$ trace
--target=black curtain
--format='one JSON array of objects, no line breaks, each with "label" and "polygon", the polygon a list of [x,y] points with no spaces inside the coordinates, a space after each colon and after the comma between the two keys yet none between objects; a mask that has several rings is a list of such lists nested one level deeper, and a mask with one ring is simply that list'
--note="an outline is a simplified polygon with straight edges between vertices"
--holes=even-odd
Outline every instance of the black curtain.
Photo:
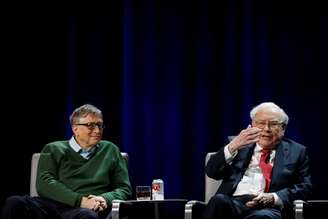
[{"label": "black curtain", "polygon": [[112,141],[130,155],[129,169],[132,185],[149,185],[154,178],[163,178],[166,198],[204,199],[204,157],[207,152],[216,151],[223,146],[227,136],[237,134],[250,123],[249,112],[252,107],[263,101],[272,101],[281,106],[291,118],[285,135],[307,146],[311,160],[311,170],[315,187],[313,198],[327,199],[328,191],[324,186],[326,182],[323,176],[327,151],[325,134],[327,121],[326,113],[328,54],[327,5],[326,1],[298,2],[260,1],[129,1],[111,0],[106,15],[99,16],[89,15],[42,15],[36,14],[7,16],[3,25],[3,39],[2,100],[3,121],[5,125],[2,130],[2,153],[1,165],[3,169],[1,202],[9,195],[29,193],[30,154],[40,151],[45,144],[51,141],[69,138],[71,134],[67,118],[75,107],[85,103],[94,104],[103,110],[106,126],[104,138]]}]

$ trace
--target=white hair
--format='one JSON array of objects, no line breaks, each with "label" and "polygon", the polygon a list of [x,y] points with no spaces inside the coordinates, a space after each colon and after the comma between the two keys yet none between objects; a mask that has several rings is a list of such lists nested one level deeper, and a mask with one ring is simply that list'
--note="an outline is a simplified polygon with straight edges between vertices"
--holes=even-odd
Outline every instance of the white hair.
[{"label": "white hair", "polygon": [[252,120],[253,120],[257,112],[264,109],[269,111],[274,112],[279,114],[279,119],[278,117],[279,122],[283,124],[285,128],[285,126],[287,126],[289,119],[288,115],[284,112],[284,110],[279,107],[279,106],[272,102],[264,102],[254,107],[250,112],[250,116]]}]

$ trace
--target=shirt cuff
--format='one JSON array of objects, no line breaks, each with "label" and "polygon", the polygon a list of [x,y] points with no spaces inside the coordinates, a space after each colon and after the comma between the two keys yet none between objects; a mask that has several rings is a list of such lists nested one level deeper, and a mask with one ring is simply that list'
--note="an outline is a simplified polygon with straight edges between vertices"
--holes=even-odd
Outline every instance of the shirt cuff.
[{"label": "shirt cuff", "polygon": [[283,207],[283,202],[282,201],[276,193],[272,193],[274,198],[274,205],[280,207],[281,210]]},{"label": "shirt cuff", "polygon": [[224,153],[225,159],[228,164],[231,164],[233,159],[237,154],[237,151],[233,152],[235,153],[230,153],[229,148],[228,150],[228,146],[227,144],[224,148]]}]

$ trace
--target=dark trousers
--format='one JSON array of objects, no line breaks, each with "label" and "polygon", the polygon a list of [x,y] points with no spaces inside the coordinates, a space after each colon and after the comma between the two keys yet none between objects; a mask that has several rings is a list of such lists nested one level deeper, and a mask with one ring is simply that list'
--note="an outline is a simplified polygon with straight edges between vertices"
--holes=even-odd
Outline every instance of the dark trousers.
[{"label": "dark trousers", "polygon": [[211,198],[206,207],[203,217],[205,219],[251,219],[281,219],[281,213],[279,209],[275,208],[263,208],[253,209],[246,207],[245,203],[253,198],[251,196],[247,196],[233,197],[222,194],[217,194]]},{"label": "dark trousers", "polygon": [[77,207],[73,207],[66,204],[62,203],[49,199],[40,197],[20,196],[12,196],[7,199],[2,210],[2,219],[105,219],[109,214],[110,208],[103,212],[97,213],[89,209]]}]

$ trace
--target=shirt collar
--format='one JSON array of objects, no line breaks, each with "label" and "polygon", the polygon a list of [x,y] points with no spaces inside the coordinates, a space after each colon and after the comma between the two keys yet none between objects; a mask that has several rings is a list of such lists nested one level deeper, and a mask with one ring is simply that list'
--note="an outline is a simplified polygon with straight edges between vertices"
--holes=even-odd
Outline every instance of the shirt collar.
[{"label": "shirt collar", "polygon": [[[84,150],[77,142],[74,137],[73,135],[69,141],[69,144],[74,151],[77,152],[81,151],[81,150],[85,151]],[[96,147],[98,148],[99,146],[99,144],[96,144],[95,147],[90,148],[88,151],[90,151]]]},{"label": "shirt collar", "polygon": [[260,153],[262,149],[262,147],[257,143],[256,142],[256,146],[254,150],[256,153]]},{"label": "shirt collar", "polygon": [[[254,150],[256,153],[261,153],[263,148],[257,143],[256,142],[256,146]],[[273,152],[275,152],[276,148],[270,150]]]}]

